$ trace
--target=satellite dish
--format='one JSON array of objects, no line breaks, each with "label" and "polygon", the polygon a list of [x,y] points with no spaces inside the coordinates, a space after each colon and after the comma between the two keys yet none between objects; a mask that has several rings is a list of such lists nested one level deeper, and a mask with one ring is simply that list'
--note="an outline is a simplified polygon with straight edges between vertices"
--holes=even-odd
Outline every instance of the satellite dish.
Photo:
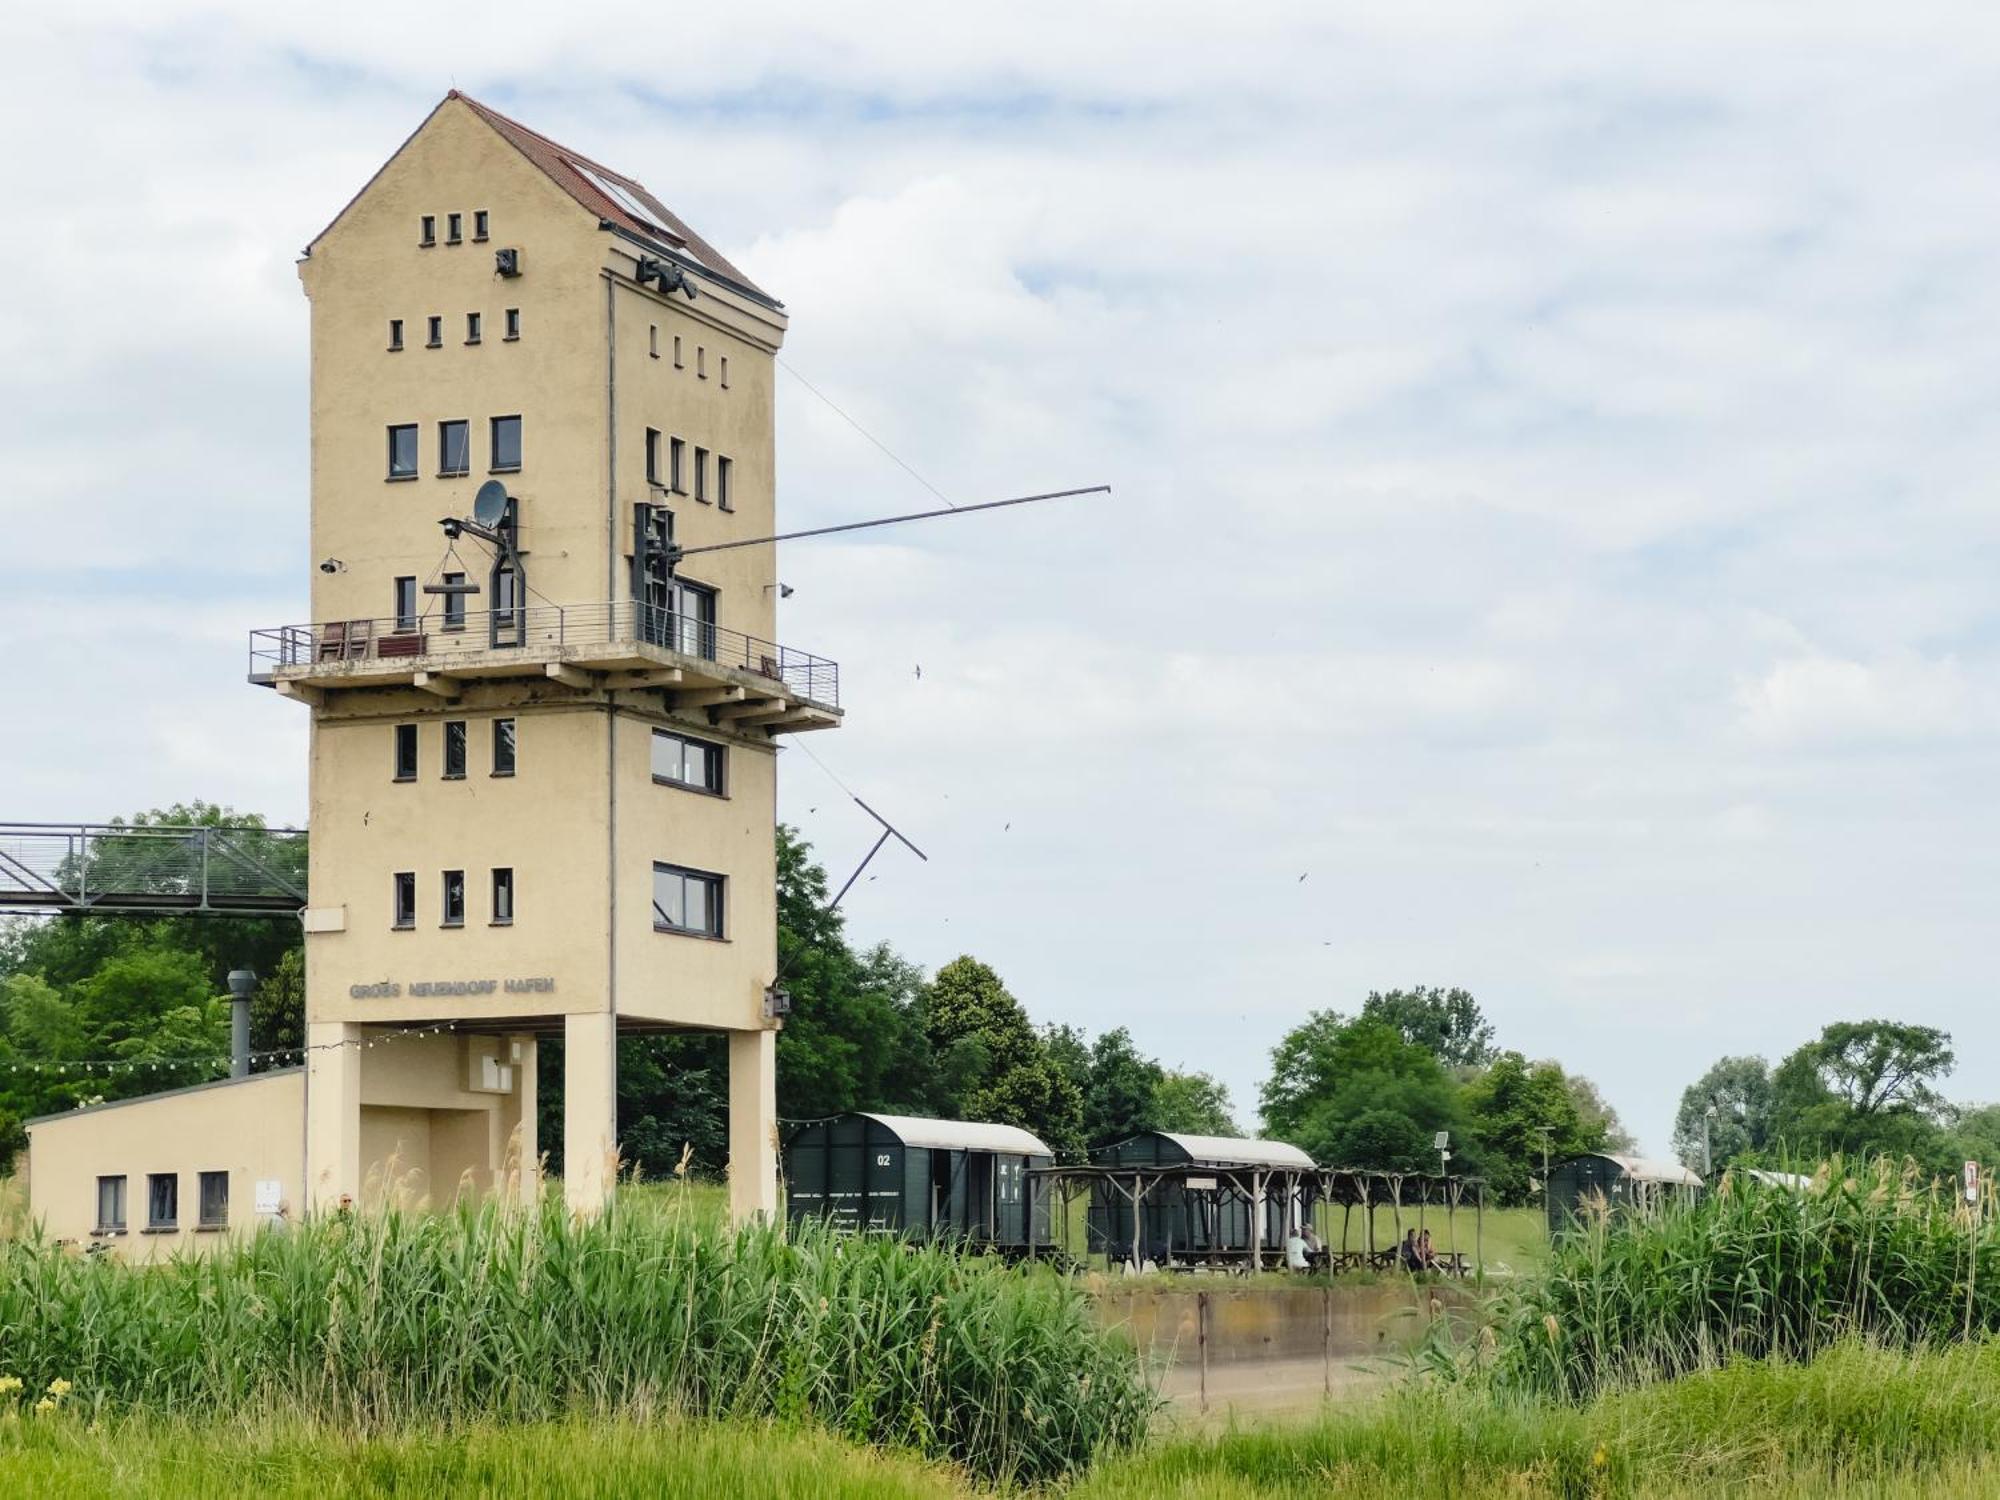
[{"label": "satellite dish", "polygon": [[490,529],[497,528],[506,517],[509,498],[504,482],[493,478],[481,485],[476,495],[472,519],[481,526]]}]

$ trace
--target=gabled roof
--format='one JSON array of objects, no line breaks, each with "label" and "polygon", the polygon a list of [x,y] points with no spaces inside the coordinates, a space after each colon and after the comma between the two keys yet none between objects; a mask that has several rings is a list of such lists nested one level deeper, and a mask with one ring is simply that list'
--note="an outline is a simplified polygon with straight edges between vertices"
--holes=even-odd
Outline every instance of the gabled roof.
[{"label": "gabled roof", "polygon": [[1625,1154],[1605,1152],[1592,1153],[1617,1164],[1629,1179],[1700,1187],[1704,1185],[1700,1176],[1678,1162],[1658,1159],[1649,1159]]},{"label": "gabled roof", "polygon": [[890,1130],[906,1146],[937,1149],[965,1149],[1013,1154],[1054,1157],[1049,1147],[1028,1131],[1008,1125],[897,1116],[870,1112],[857,1112]]},{"label": "gabled roof", "polygon": [[1315,1165],[1310,1156],[1300,1149],[1287,1143],[1260,1139],[1215,1137],[1162,1131],[1158,1134],[1178,1145],[1194,1163],[1221,1166],[1266,1166],[1311,1170]]},{"label": "gabled roof", "polygon": [[[663,204],[643,184],[549,138],[453,88],[437,108],[453,100],[462,102],[566,193],[597,218],[679,256],[775,306],[777,302]],[[347,212],[345,206],[326,229]],[[328,232],[323,229],[314,244]]]}]

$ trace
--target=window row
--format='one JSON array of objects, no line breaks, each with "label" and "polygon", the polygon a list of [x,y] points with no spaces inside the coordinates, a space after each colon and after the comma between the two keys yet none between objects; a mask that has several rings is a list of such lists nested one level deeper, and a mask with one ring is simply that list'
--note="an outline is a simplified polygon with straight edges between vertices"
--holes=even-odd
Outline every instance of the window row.
[{"label": "window row", "polygon": [[[462,869],[441,871],[439,925],[446,928],[463,927],[466,922],[466,872]],[[511,867],[493,867],[490,872],[489,926],[511,926],[515,915],[515,873]],[[414,929],[418,921],[416,872],[398,872],[393,877],[393,927],[398,930]]]},{"label": "window row", "polygon": [[[683,341],[681,335],[672,335],[671,340],[672,367],[684,370]],[[695,349],[695,372],[698,379],[706,380],[708,376],[705,346],[697,345]],[[661,343],[658,325],[649,325],[649,353],[652,358],[661,358]],[[729,359],[727,355],[718,355],[719,384],[723,389],[729,388]]]},{"label": "window row", "polygon": [[[518,472],[522,466],[522,418],[518,414],[489,418],[489,473]],[[462,477],[471,473],[470,422],[466,418],[438,422],[438,477]],[[387,426],[388,480],[409,480],[417,478],[420,462],[420,424],[410,423]]]},{"label": "window row", "polygon": [[[442,761],[441,775],[444,779],[461,780],[467,776],[469,735],[469,721],[444,721],[443,726]],[[510,717],[491,719],[491,776],[510,777],[515,774],[517,763],[516,719]],[[394,781],[411,782],[418,778],[418,724],[409,723],[394,725]],[[398,609],[403,603],[400,586],[404,580],[399,580]]]},{"label": "window row", "polygon": [[[446,229],[444,244],[455,245],[464,243],[465,214],[460,211],[444,214]],[[438,215],[422,215],[420,219],[420,247],[428,248],[438,245]],[[479,210],[472,213],[472,242],[486,242],[490,229],[489,210]]]},{"label": "window row", "polygon": [[[464,342],[468,345],[477,345],[483,341],[484,324],[482,312],[473,311],[465,313],[466,327]],[[426,320],[426,348],[441,348],[444,341],[444,319],[442,315],[429,315]],[[517,341],[521,335],[520,308],[503,309],[503,341]],[[405,319],[393,318],[388,320],[388,352],[399,352],[405,348]]]},{"label": "window row", "polygon": [[[179,1173],[148,1173],[146,1232],[171,1232],[179,1229]],[[100,1234],[123,1233],[128,1229],[128,1178],[124,1175],[104,1175],[97,1178],[96,1232]],[[229,1220],[229,1174],[225,1169],[198,1173],[198,1229],[210,1230],[227,1228]]]},{"label": "window row", "polygon": [[[690,467],[687,461],[689,445],[680,437],[662,434],[659,430],[648,427],[645,431],[644,447],[647,483],[677,494],[688,494]],[[733,462],[730,457],[714,454],[714,485],[710,488],[710,449],[694,445],[691,469],[693,498],[700,503],[714,503],[723,511],[733,510]]]}]

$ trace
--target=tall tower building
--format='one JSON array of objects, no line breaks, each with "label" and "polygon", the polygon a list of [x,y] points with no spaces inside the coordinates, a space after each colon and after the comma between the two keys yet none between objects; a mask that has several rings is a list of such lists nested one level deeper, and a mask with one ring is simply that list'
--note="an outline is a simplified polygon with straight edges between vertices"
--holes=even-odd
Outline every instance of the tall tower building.
[{"label": "tall tower building", "polygon": [[[499,1170],[513,1142],[532,1161],[539,1037],[563,1039],[563,1169],[568,1201],[587,1210],[607,1193],[615,1158],[615,1042],[621,1031],[660,1028],[728,1033],[732,1212],[741,1217],[775,1210],[775,735],[839,723],[837,666],[775,643],[774,548],[701,549],[774,532],[773,361],[787,325],[782,307],[638,183],[453,91],[310,245],[299,267],[311,308],[312,623],[254,633],[251,675],[312,713],[304,1198],[317,1206],[361,1195],[370,1168],[390,1155],[427,1161],[432,1181]],[[446,1022],[453,1031],[369,1047],[389,1030]]]}]

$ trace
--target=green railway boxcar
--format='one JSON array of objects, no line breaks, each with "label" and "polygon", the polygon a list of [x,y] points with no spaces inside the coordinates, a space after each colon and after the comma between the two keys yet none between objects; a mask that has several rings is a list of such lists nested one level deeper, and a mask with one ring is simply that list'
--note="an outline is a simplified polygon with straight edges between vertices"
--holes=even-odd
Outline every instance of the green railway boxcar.
[{"label": "green railway boxcar", "polygon": [[[1303,1178],[1316,1170],[1309,1155],[1284,1142],[1151,1131],[1092,1151],[1092,1167],[1208,1167],[1221,1176],[1157,1182],[1145,1192],[1136,1242],[1141,1259],[1159,1264],[1249,1255],[1253,1183],[1264,1182],[1261,1251],[1281,1258],[1288,1224],[1301,1219],[1306,1209]],[[1130,1259],[1135,1242],[1131,1200],[1119,1183],[1100,1181],[1092,1186],[1088,1238],[1090,1251]]]}]

